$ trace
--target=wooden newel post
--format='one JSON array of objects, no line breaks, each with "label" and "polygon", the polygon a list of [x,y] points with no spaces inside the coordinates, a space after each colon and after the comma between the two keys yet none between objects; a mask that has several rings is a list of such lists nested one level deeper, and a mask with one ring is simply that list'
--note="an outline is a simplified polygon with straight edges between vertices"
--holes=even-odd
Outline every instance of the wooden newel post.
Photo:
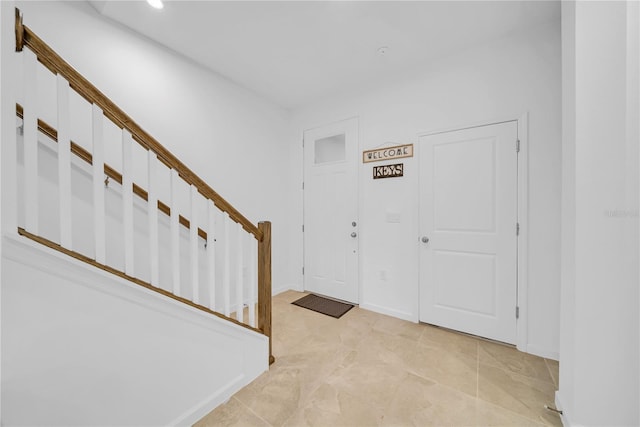
[{"label": "wooden newel post", "polygon": [[271,276],[271,222],[265,221],[258,224],[258,228],[262,235],[262,240],[258,242],[258,329],[262,331],[265,335],[269,337],[269,364],[273,363],[275,359],[272,353],[271,308],[272,289]]},{"label": "wooden newel post", "polygon": [[20,53],[23,49],[24,43],[24,32],[23,19],[19,9],[15,7],[15,28],[16,46],[15,51]]}]

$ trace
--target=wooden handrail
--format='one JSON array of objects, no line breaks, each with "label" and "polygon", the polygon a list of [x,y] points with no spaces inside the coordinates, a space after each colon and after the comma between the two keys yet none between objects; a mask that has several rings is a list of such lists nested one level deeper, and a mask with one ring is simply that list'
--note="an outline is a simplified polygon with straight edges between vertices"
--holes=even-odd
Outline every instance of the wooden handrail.
[{"label": "wooden handrail", "polygon": [[[71,152],[79,158],[92,166],[92,154],[71,140]],[[45,135],[57,143],[58,141],[58,135],[57,130],[43,120],[38,119],[38,130]],[[123,180],[122,175],[117,170],[105,163],[104,166],[104,174],[118,183],[122,185]],[[134,182],[132,188],[133,193],[145,201],[148,201],[148,192]],[[158,210],[168,216],[171,216],[171,210],[168,205],[159,200],[157,203]],[[190,229],[190,220],[179,214],[179,223],[186,228]],[[23,118],[23,108],[20,104],[16,104],[16,114],[19,118]],[[198,236],[207,241],[208,236],[205,230],[198,228]]]},{"label": "wooden handrail", "polygon": [[258,241],[262,241],[263,237],[260,230],[175,156],[154,138],[140,127],[136,122],[63,59],[30,29],[22,23],[22,17],[16,8],[16,51],[22,51],[25,45],[36,54],[38,61],[53,73],[63,76],[69,83],[70,87],[90,103],[98,106],[103,110],[103,114],[117,126],[130,132],[134,140],[147,150],[153,151],[161,162],[171,169],[176,170],[180,177],[189,184],[194,185],[205,198],[212,200],[217,207],[224,212],[228,213],[231,219],[242,226],[246,231],[254,235]]}]

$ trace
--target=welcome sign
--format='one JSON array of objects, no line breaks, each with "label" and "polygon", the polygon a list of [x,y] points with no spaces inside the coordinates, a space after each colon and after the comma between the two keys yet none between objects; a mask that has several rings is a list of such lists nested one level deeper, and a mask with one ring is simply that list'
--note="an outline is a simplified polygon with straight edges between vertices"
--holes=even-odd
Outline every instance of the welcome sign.
[{"label": "welcome sign", "polygon": [[364,151],[363,154],[363,163],[365,163],[403,158],[409,157],[413,157],[413,144],[406,144],[402,145],[377,149]]}]

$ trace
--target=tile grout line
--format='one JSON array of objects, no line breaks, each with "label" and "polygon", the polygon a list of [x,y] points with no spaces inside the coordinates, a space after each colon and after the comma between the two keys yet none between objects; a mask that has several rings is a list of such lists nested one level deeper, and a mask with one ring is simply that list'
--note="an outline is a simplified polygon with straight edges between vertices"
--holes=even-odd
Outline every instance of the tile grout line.
[{"label": "tile grout line", "polygon": [[[538,415],[537,418],[529,414],[522,413],[514,410],[504,405],[494,402],[480,398],[477,398],[481,401],[503,409],[516,414],[521,417],[533,421],[542,425],[551,427],[553,424],[549,423],[546,419],[542,418]],[[504,373],[509,376],[513,375],[522,376],[522,375],[508,371],[508,370],[503,368],[490,366],[491,368],[496,369]],[[512,396],[515,400],[521,404],[526,407],[531,407],[523,400],[515,396]],[[533,379],[542,383],[547,383],[549,382],[538,379],[533,378]],[[528,378],[525,375],[524,378]]]},{"label": "tile grout line", "polygon": [[[307,399],[308,401],[302,403],[307,404],[312,403],[311,396],[320,389],[323,385],[328,384],[326,381],[322,381],[318,386],[311,389],[308,394]],[[345,356],[340,359],[331,370],[331,373],[326,377],[328,377],[337,371],[341,366],[342,362],[349,356],[349,352],[347,351]],[[282,425],[284,425],[296,415],[297,411],[304,410],[305,406],[300,407],[295,411],[288,417],[283,421]],[[348,349],[348,347],[341,343],[340,345],[346,349]]]},{"label": "tile grout line", "polygon": [[559,379],[556,379],[548,363],[546,358],[543,358],[545,365],[546,366],[550,376],[554,385],[554,387],[558,388],[559,386]]},{"label": "tile grout line", "polygon": [[[525,414],[511,409],[503,405],[480,398],[478,390],[478,401],[479,400],[486,404],[490,404],[508,411],[522,417],[545,426],[552,426],[548,421],[541,417],[535,418],[529,414]],[[520,373],[513,372],[503,367],[488,365],[491,367],[501,371],[509,376],[514,375],[532,379],[533,380],[543,383],[549,383],[546,381],[539,378],[529,377]],[[545,358],[542,358],[551,379],[551,384],[555,386],[553,379],[553,375],[551,374],[549,366]],[[480,342],[478,342],[478,388],[479,390],[479,362]],[[516,399],[525,406],[529,406],[520,399]]]},{"label": "tile grout line", "polygon": [[[385,322],[380,317],[373,317],[370,325],[367,317],[367,329],[359,332],[367,336],[359,340],[355,347],[347,346],[340,335],[337,347],[346,350],[343,355],[341,350],[333,356],[341,355],[332,359],[330,365],[334,365],[328,371],[334,374],[348,358],[351,351],[361,352],[363,343],[370,339],[373,333],[382,334],[381,340],[387,335],[395,335],[403,341],[410,341],[421,345],[420,338],[424,336],[427,329],[420,330],[417,340],[403,335],[385,330]],[[479,381],[480,353],[484,340],[476,340],[475,344],[476,348],[476,380],[475,401],[485,405],[505,411],[505,416],[509,413],[534,423],[540,423],[544,425],[549,425],[550,421],[538,415],[522,413],[510,408],[494,402],[480,398],[479,391]],[[452,385],[448,385],[429,377],[428,375],[421,375],[403,364],[404,375],[409,374],[437,384],[445,389],[448,389],[464,395],[471,395]],[[289,422],[298,414],[303,411],[305,406],[314,400],[309,398],[327,381],[320,381],[319,385],[313,384],[307,395],[306,404],[294,410],[286,419],[283,424]],[[235,397],[231,397],[241,404],[241,408],[248,409],[248,413],[253,414],[258,419],[265,423],[266,426],[275,426],[256,413],[249,405]],[[495,368],[510,376],[513,374],[527,378],[530,376],[517,372],[512,372],[504,366],[493,366],[491,363],[486,367]],[[542,358],[548,373],[551,379],[551,382],[555,387],[556,381],[551,371],[551,363],[546,358]],[[361,396],[349,392],[347,393],[353,397],[361,400]],[[538,381],[546,382],[539,378],[531,377],[531,379]],[[476,419],[478,416],[478,405],[476,405]],[[488,384],[492,385],[492,380],[488,379]],[[483,365],[488,361],[483,359]],[[458,334],[464,336],[468,334]],[[377,326],[382,329],[376,329]],[[364,319],[356,319],[360,321]],[[287,300],[287,305],[290,304]]]},{"label": "tile grout line", "polygon": [[[483,399],[479,397],[474,398],[484,404],[492,406],[508,412],[517,416],[517,417],[525,419],[537,423],[541,426],[551,426],[543,420],[535,419],[534,418],[526,414],[521,413],[509,408],[487,400]],[[450,385],[442,383],[431,378],[426,377],[414,372],[410,372],[411,374],[423,379],[433,382],[444,388],[466,395],[470,397],[474,397],[463,391]]]},{"label": "tile grout line", "polygon": [[553,374],[552,374],[548,364],[546,358],[543,358],[543,361],[549,375],[551,379],[555,386],[555,382],[554,379]]},{"label": "tile grout line", "polygon": [[444,383],[424,375],[418,373],[412,370],[407,370],[406,372],[411,375],[413,375],[424,380],[426,380],[445,388],[452,390],[456,392],[461,393],[472,398],[475,396],[459,388]]},{"label": "tile grout line", "polygon": [[476,388],[476,398],[478,399],[480,398],[479,393],[479,364],[480,366],[479,359],[479,354],[480,350],[479,346],[480,346],[479,342],[476,342],[476,349],[477,369]]},{"label": "tile grout line", "polygon": [[538,423],[538,425],[543,426],[547,426],[551,427],[552,426],[543,420],[537,420],[529,416],[515,411],[511,409],[497,404],[492,402],[481,399],[478,399],[483,402],[483,404],[495,407],[508,412],[517,416],[517,417],[525,419],[534,422]]},{"label": "tile grout line", "polygon": [[501,359],[502,356],[490,354],[492,360],[485,360],[484,365],[494,368],[499,369],[512,375],[523,377],[533,380],[542,382],[556,386],[554,377],[547,362],[546,358],[524,352],[514,349],[525,358],[530,358],[541,359],[545,367],[548,378],[541,378],[535,374],[530,374],[520,371],[516,371],[509,367],[507,363],[503,362]]},{"label": "tile grout line", "polygon": [[255,412],[247,405],[239,399],[237,399],[234,395],[232,398],[239,402],[239,403],[251,413],[259,419],[266,423],[268,425],[272,427],[274,426]]}]

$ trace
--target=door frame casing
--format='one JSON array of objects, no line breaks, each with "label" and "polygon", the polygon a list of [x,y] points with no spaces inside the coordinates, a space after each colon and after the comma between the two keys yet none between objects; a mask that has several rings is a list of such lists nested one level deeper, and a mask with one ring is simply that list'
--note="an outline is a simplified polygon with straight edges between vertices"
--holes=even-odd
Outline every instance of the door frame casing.
[{"label": "door frame casing", "polygon": [[[519,307],[519,316],[516,320],[516,346],[519,351],[528,352],[528,343],[528,242],[529,238],[528,215],[529,211],[528,202],[529,175],[528,166],[528,149],[529,145],[528,130],[528,111],[517,117],[507,117],[488,120],[423,132],[417,134],[418,141],[423,137],[478,127],[493,125],[508,122],[516,122],[518,138],[520,142],[520,150],[517,159],[517,221],[520,226],[517,242],[517,282],[516,289],[517,307]],[[418,259],[418,282],[416,294],[416,302],[420,297],[420,278],[423,274],[421,264]],[[417,196],[420,197],[421,182],[418,178],[417,189]],[[421,144],[417,144],[416,156],[420,154]],[[417,240],[420,240],[420,227],[418,223]],[[419,171],[423,166],[419,160],[418,165]],[[420,307],[417,303],[418,319]]]},{"label": "door frame casing", "polygon": [[306,176],[305,151],[305,133],[337,125],[341,123],[353,121],[355,129],[355,144],[356,156],[355,169],[354,173],[356,177],[355,195],[356,201],[356,220],[358,224],[357,229],[358,237],[356,243],[356,249],[357,253],[356,262],[356,271],[357,277],[356,284],[357,294],[355,304],[360,305],[363,293],[362,284],[362,270],[360,237],[361,233],[361,228],[360,213],[362,210],[361,189],[361,163],[359,160],[359,155],[361,151],[360,140],[360,118],[357,114],[348,117],[331,121],[318,125],[309,127],[302,130],[302,187],[302,225],[303,229],[302,238],[302,267],[303,271],[302,278],[302,291],[306,291],[307,278],[305,269],[306,251],[306,235],[304,232],[304,226],[306,215],[305,209],[306,205],[305,199],[307,194],[304,184]]}]

